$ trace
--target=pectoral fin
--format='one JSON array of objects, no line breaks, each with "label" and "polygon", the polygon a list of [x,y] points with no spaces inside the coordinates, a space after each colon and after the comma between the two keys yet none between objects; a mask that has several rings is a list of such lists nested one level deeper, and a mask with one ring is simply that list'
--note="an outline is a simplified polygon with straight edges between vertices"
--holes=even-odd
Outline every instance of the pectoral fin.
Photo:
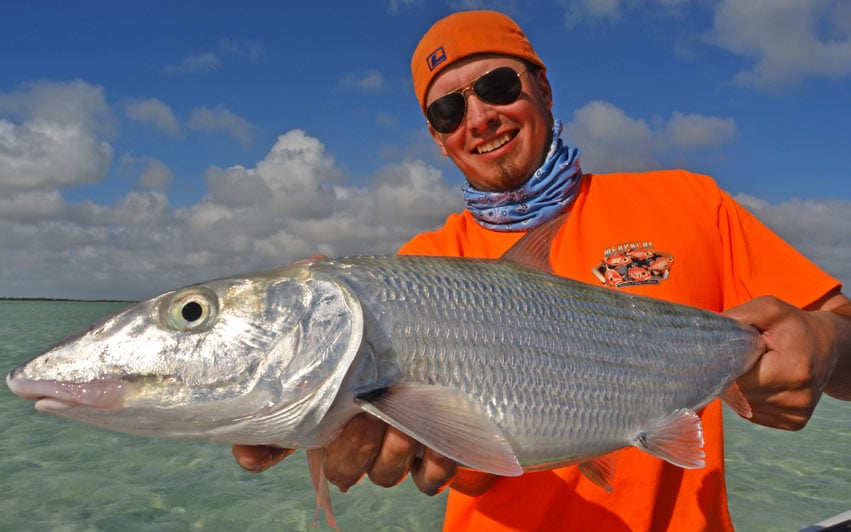
[{"label": "pectoral fin", "polygon": [[334,517],[331,503],[329,483],[324,474],[323,465],[325,450],[322,448],[307,449],[307,459],[312,481],[316,494],[317,513],[313,525],[317,526],[319,519],[319,512],[323,509],[326,520],[330,526],[339,531],[339,528]]},{"label": "pectoral fin", "polygon": [[752,408],[748,400],[743,394],[736,381],[733,381],[724,391],[721,396],[722,401],[735,411],[741,418],[750,419],[753,415]]},{"label": "pectoral fin", "polygon": [[419,384],[399,384],[384,389],[369,391],[358,396],[357,403],[361,408],[412,437],[426,446],[464,466],[502,476],[517,476],[524,473],[516,455],[502,432],[489,417],[480,404],[461,391],[444,387]]}]

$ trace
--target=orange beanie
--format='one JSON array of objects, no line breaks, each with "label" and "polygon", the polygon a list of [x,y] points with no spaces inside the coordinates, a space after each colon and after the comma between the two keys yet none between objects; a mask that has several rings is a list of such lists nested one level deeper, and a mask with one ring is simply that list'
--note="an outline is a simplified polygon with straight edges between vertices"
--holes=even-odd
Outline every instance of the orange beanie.
[{"label": "orange beanie", "polygon": [[514,56],[529,62],[541,68],[546,68],[520,27],[511,19],[505,15],[494,11],[466,11],[455,13],[435,23],[421,39],[412,56],[411,67],[414,90],[419,103],[424,113],[426,95],[432,80],[445,68],[463,58],[480,53],[493,53]]}]

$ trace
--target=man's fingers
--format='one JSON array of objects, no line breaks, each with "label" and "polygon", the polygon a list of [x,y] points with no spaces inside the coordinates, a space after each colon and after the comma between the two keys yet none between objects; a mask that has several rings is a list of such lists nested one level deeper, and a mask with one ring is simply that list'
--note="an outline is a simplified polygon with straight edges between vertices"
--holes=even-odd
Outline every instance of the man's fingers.
[{"label": "man's fingers", "polygon": [[452,488],[465,494],[471,496],[477,496],[482,494],[490,488],[500,477],[491,474],[462,467],[458,467],[457,472],[451,483]]},{"label": "man's fingers", "polygon": [[[323,470],[327,479],[342,491],[346,491],[366,473],[375,484],[387,487],[394,486],[403,480],[410,470],[415,484],[423,493],[434,495],[443,490],[454,478],[456,471],[456,463],[434,451],[424,447],[416,440],[379,420],[366,414],[360,414],[351,419],[339,434],[326,448]],[[238,464],[250,472],[260,472],[279,462],[292,453],[293,449],[252,445],[232,445],[232,452]]]},{"label": "man's fingers", "polygon": [[457,472],[457,466],[456,462],[443,456],[429,448],[424,448],[422,458],[415,460],[411,472],[412,479],[420,491],[428,495],[436,495],[452,482]]},{"label": "man's fingers", "polygon": [[327,446],[323,470],[328,480],[342,491],[346,491],[359,480],[372,464],[380,450],[387,424],[375,418],[362,413],[351,419],[336,438]]},{"label": "man's fingers", "polygon": [[420,452],[422,446],[412,438],[392,427],[388,427],[384,435],[384,439],[379,453],[369,470],[369,477],[375,484],[385,487],[391,487],[402,481],[411,467],[415,458]]},{"label": "man's fingers", "polygon": [[249,471],[257,473],[261,472],[278,463],[295,450],[293,449],[281,448],[269,446],[255,445],[232,445],[232,452],[238,464],[243,468]]}]

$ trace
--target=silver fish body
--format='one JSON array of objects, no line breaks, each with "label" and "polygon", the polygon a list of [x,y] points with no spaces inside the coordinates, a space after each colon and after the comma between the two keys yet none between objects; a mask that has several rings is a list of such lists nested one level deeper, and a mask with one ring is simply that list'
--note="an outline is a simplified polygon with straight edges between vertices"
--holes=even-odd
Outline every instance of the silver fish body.
[{"label": "silver fish body", "polygon": [[[683,467],[702,466],[700,423],[693,412],[717,397],[752,365],[763,347],[757,330],[716,313],[585,284],[503,260],[399,256],[380,256],[314,260],[271,272],[210,282],[168,293],[124,310],[13,370],[6,379],[12,392],[37,401],[37,409],[114,430],[150,436],[199,439],[300,448],[322,448],[357,412],[368,411],[464,465],[504,475],[591,460],[632,444]],[[670,434],[687,435],[685,449],[669,439]]]}]

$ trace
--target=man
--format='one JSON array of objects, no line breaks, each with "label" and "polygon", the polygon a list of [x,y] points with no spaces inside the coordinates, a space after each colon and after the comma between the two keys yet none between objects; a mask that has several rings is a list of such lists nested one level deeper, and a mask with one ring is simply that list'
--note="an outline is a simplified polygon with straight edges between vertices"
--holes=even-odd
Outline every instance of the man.
[{"label": "man", "polygon": [[[786,429],[801,429],[811,415],[822,392],[851,401],[851,307],[838,282],[809,262],[741,208],[709,178],[682,171],[596,175],[581,173],[577,150],[565,145],[559,137],[561,126],[552,116],[553,95],[544,65],[519,27],[499,12],[459,12],[436,23],[421,40],[412,57],[413,87],[436,144],[465,174],[467,210],[451,216],[437,232],[421,234],[402,247],[401,253],[497,258],[528,230],[566,211],[569,216],[550,249],[555,273],[625,291],[721,311],[759,327],[768,348],[754,368],[738,382],[751,404],[754,422]],[[366,473],[378,485],[393,486],[410,473],[419,490],[433,495],[452,483],[444,528],[495,530],[730,530],[723,467],[723,439],[720,401],[715,401],[702,411],[707,467],[683,470],[634,449],[619,450],[613,491],[608,493],[570,467],[506,478],[466,470],[372,417],[357,415],[328,447],[324,469],[329,480],[345,491]],[[234,453],[242,467],[260,471],[287,455],[287,449],[235,446]]]}]

